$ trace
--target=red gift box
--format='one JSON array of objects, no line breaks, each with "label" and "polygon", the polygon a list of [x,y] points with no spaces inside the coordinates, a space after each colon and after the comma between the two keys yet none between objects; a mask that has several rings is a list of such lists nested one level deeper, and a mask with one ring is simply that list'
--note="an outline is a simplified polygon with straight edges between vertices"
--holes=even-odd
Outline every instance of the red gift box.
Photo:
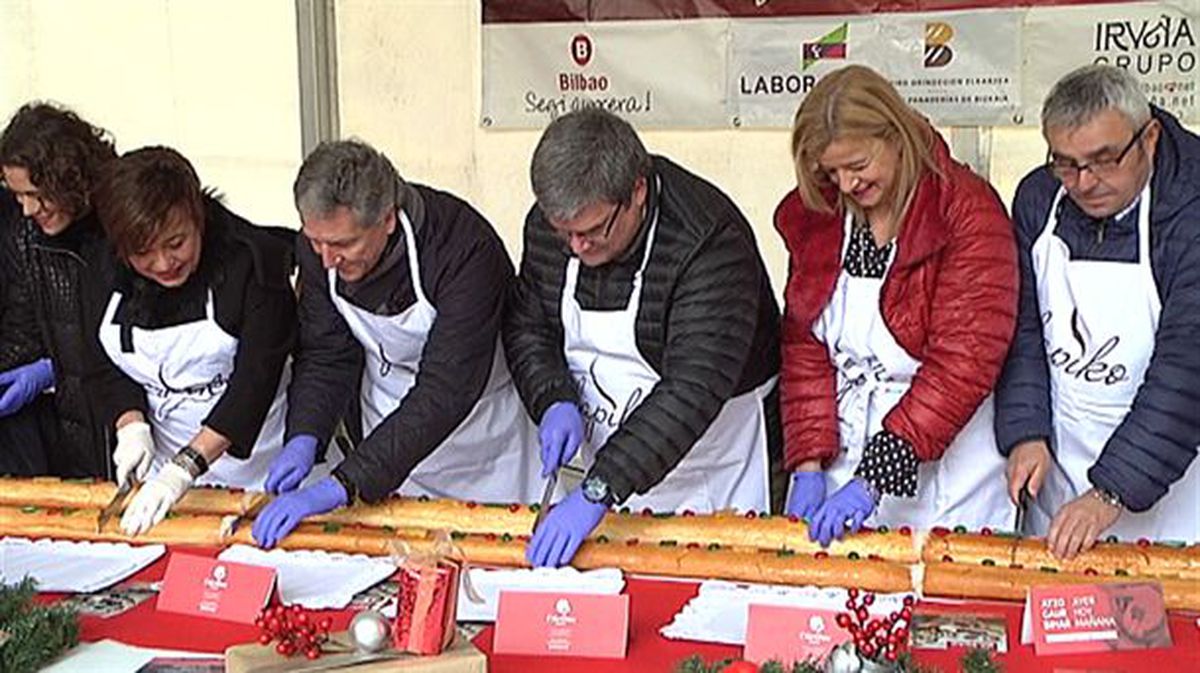
[{"label": "red gift box", "polygon": [[435,561],[415,562],[410,559],[401,565],[400,571],[397,615],[394,630],[395,647],[401,651],[423,655],[439,654],[451,643],[455,635],[458,583],[460,564],[453,559],[442,558]]}]

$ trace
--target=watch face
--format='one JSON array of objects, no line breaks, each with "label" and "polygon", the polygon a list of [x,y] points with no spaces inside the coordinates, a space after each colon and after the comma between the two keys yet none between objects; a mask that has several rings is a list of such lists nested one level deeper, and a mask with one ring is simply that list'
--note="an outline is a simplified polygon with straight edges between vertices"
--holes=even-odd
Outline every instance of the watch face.
[{"label": "watch face", "polygon": [[586,499],[592,502],[602,502],[607,497],[609,489],[607,483],[601,479],[593,476],[584,481],[583,490]]}]

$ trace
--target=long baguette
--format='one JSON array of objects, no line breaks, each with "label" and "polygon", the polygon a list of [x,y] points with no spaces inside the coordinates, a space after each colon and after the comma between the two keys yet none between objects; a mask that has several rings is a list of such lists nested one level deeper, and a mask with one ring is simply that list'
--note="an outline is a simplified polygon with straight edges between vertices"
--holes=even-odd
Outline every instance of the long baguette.
[{"label": "long baguette", "polygon": [[[692,516],[656,515],[610,512],[590,538],[594,540],[689,543],[792,551],[803,554],[823,552],[835,556],[883,559],[910,564],[919,558],[912,536],[905,532],[874,531],[845,537],[825,550],[808,538],[807,524],[795,518],[722,513]],[[360,504],[308,519],[320,523],[398,528],[442,529],[469,534],[525,534],[531,531],[537,514],[536,507],[519,505],[492,505],[448,500],[390,497],[376,504]],[[112,482],[81,483],[48,478],[32,479],[0,479],[0,505],[19,506],[34,504],[53,507],[98,508],[107,504],[116,492]],[[255,495],[235,489],[199,487],[191,489],[171,510],[179,514],[237,515],[245,511]]]},{"label": "long baguette", "polygon": [[[911,590],[907,566],[883,561],[855,561],[839,557],[817,558],[757,549],[592,542],[582,546],[573,563],[580,568],[618,567],[630,572],[694,578],[713,578],[768,583],[833,586],[850,582],[870,590],[893,592]],[[20,508],[0,507],[0,534],[44,538],[139,543],[159,543],[187,546],[221,546],[234,543],[254,544],[246,526],[227,539],[220,536],[221,517],[212,515],[176,515],[161,522],[145,535],[132,539],[110,526],[99,534],[94,528],[98,511],[94,509]],[[437,544],[433,536],[420,529],[391,530],[362,526],[304,523],[280,543],[282,549],[315,549],[337,552],[388,555],[394,542],[402,541],[413,551],[429,551]],[[470,562],[487,565],[526,566],[524,555],[526,538],[494,535],[457,535],[454,542]]]},{"label": "long baguette", "polygon": [[1101,574],[1164,578],[1174,577],[1200,579],[1200,570],[1194,566],[1195,558],[1192,549],[1151,544],[1101,543],[1069,560],[1053,557],[1043,539],[1017,538],[1009,536],[960,533],[933,533],[926,539],[922,552],[922,560],[926,563],[950,562],[1003,567],[1096,575]]},{"label": "long baguette", "polygon": [[[1023,601],[1031,586],[1062,584],[1128,583],[1131,577],[1106,574],[1092,575],[990,566],[978,566],[962,563],[939,563],[925,564],[923,590],[925,594],[961,598],[982,598]],[[1153,580],[1162,586],[1165,605],[1169,609],[1194,611],[1200,609],[1200,581],[1175,578],[1157,578]]]},{"label": "long baguette", "polygon": [[[1178,548],[1166,545],[1104,543],[1070,561],[1060,561],[1048,553],[1043,540],[936,530],[927,536],[875,531],[848,536],[825,551],[809,541],[806,524],[790,518],[722,513],[696,516],[668,516],[612,512],[608,514],[581,553],[608,542],[682,547],[750,548],[803,557],[883,560],[900,563],[953,563],[1020,569],[1040,569],[1088,575],[1122,575],[1200,581],[1200,545]],[[519,505],[487,505],[444,500],[392,497],[373,505],[358,505],[310,519],[292,534],[300,548],[312,542],[304,536],[332,527],[377,528],[384,537],[420,538],[426,530],[444,529],[465,536],[525,536],[531,531],[537,508]],[[106,482],[62,480],[56,478],[0,479],[0,504],[96,509],[107,504],[115,493],[115,485]],[[183,542],[175,537],[174,529],[201,525],[169,522],[191,516],[236,515],[246,511],[255,495],[234,489],[204,487],[191,489],[174,507],[172,516],[141,539]],[[194,530],[183,536],[193,544],[222,544],[218,531]],[[521,556],[502,555],[495,563],[520,564]],[[106,532],[114,537],[88,538],[122,540],[113,521]],[[239,534],[238,541],[251,543],[247,526]],[[736,569],[711,576],[737,575]],[[284,548],[294,543],[284,540]]]}]

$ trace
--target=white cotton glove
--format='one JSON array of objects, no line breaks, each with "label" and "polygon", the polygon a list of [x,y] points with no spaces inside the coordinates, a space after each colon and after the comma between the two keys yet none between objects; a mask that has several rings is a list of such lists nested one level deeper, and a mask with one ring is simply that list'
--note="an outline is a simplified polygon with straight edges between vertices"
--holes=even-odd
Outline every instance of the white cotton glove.
[{"label": "white cotton glove", "polygon": [[128,423],[116,431],[117,444],[113,456],[118,486],[123,486],[132,474],[140,481],[144,479],[151,465],[154,452],[154,444],[150,424],[141,421]]},{"label": "white cotton glove", "polygon": [[166,463],[155,476],[141,487],[121,518],[120,527],[125,534],[135,536],[147,531],[163,519],[171,508],[189,489],[193,482],[191,475],[183,468],[173,463]]}]

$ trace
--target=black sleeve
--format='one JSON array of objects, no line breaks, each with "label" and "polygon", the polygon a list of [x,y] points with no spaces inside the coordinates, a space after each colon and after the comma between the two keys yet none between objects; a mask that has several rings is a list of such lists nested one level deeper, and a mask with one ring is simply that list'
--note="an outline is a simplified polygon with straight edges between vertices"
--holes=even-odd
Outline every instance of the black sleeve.
[{"label": "black sleeve", "polygon": [[[428,227],[430,240],[420,245],[423,282],[438,313],[423,350],[416,380],[396,410],[386,418],[336,470],[355,485],[361,498],[369,503],[383,498],[400,486],[418,463],[431,454],[467,416],[482,394],[490,374],[501,323],[505,296],[512,279],[512,267],[504,248],[487,223],[474,211],[464,207],[458,214],[459,222],[431,222]],[[432,285],[425,279],[438,279]]]},{"label": "black sleeve", "polygon": [[81,289],[82,316],[86,326],[85,343],[94,366],[88,368],[90,373],[85,383],[89,397],[92,401],[100,423],[111,433],[119,416],[127,411],[134,410],[147,414],[148,406],[144,388],[124,374],[108,356],[100,343],[98,335],[102,320],[114,290],[115,258],[105,252],[98,252],[89,261],[90,268],[89,281]]},{"label": "black sleeve", "polygon": [[677,465],[706,430],[734,391],[754,341],[760,299],[758,250],[731,225],[721,227],[692,254],[668,302],[661,380],[598,452],[590,473],[605,479],[619,503],[634,493],[644,493],[663,479]]},{"label": "black sleeve", "polygon": [[300,267],[298,315],[299,331],[293,366],[293,378],[288,390],[287,439],[302,434],[314,435],[322,446],[328,442],[352,399],[357,396],[363,361],[362,349],[331,300],[326,271],[305,238],[301,235],[296,242],[296,257]]},{"label": "black sleeve", "polygon": [[22,233],[23,224],[20,219],[20,212],[14,201],[6,204],[7,193],[0,192],[0,288],[0,342],[0,371],[6,371],[14,367],[34,361],[44,354],[37,325],[36,313],[30,292],[29,261],[23,254],[23,246],[18,240]]},{"label": "black sleeve", "polygon": [[994,425],[998,449],[1006,457],[1018,443],[1030,440],[1050,438],[1052,419],[1048,369],[1041,318],[1031,257],[1031,248],[1043,229],[1051,204],[1046,198],[1048,186],[1034,184],[1042,179],[1035,174],[1023,181],[1014,200],[1013,215],[1017,245],[1020,280],[1017,323],[1014,337],[995,390],[995,410]]},{"label": "black sleeve", "polygon": [[1200,244],[1193,234],[1200,226],[1200,216],[1181,213],[1174,226],[1175,238],[1158,245],[1167,252],[1151,257],[1156,263],[1171,254],[1173,267],[1157,275],[1168,280],[1161,290],[1162,307],[1152,356],[1131,408],[1109,439],[1087,476],[1094,485],[1117,494],[1126,507],[1137,513],[1149,509],[1183,476],[1196,457],[1200,436],[1200,347]]},{"label": "black sleeve", "polygon": [[297,330],[295,295],[285,277],[267,285],[251,275],[243,285],[227,282],[221,290],[245,292],[240,302],[242,307],[241,326],[233,371],[225,391],[206,419],[204,425],[219,433],[232,443],[227,453],[238,458],[248,458],[256,442],[267,414],[275,399],[283,369],[295,343]]},{"label": "black sleeve", "polygon": [[547,408],[557,401],[578,399],[571,381],[563,350],[563,332],[560,316],[547,308],[559,306],[563,284],[564,258],[559,245],[535,207],[527,214],[520,271],[512,287],[503,327],[504,344],[512,378],[525,407],[534,421],[539,421]]}]

